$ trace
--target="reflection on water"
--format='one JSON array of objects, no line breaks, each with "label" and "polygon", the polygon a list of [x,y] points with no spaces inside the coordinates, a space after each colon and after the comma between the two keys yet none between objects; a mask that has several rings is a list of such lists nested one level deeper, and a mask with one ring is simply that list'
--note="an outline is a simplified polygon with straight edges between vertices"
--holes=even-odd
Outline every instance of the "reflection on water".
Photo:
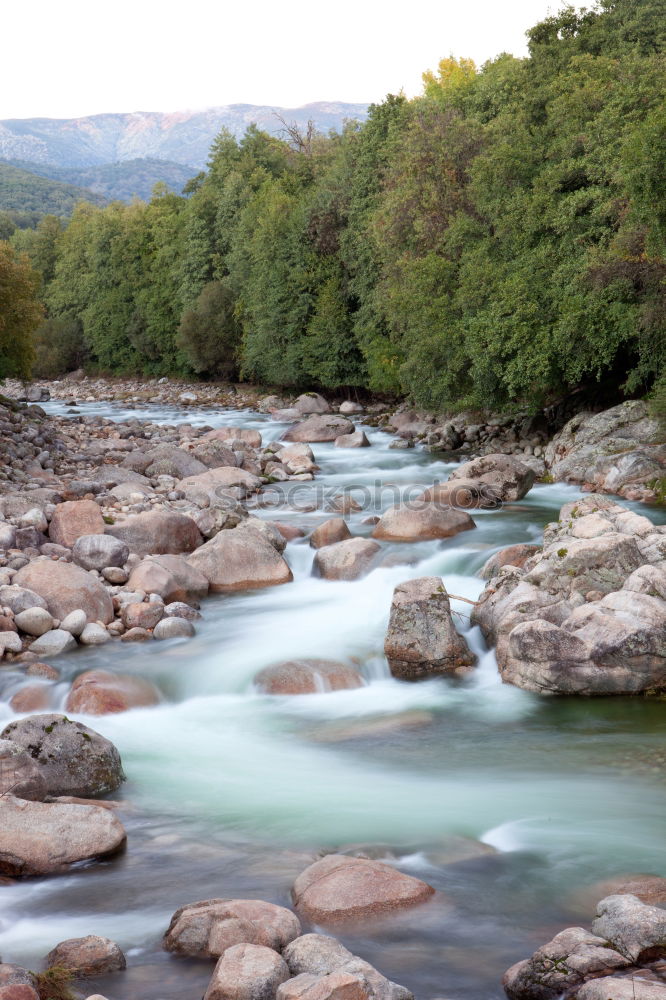
[{"label": "reflection on water", "polygon": [[[198,997],[210,976],[209,964],[179,962],[160,953],[159,940],[174,909],[188,901],[219,895],[265,898],[288,904],[292,879],[323,849],[383,844],[378,853],[441,890],[434,902],[393,922],[342,938],[348,946],[423,998],[498,999],[502,971],[566,924],[582,922],[572,902],[574,891],[603,877],[630,871],[661,872],[666,811],[662,773],[649,768],[651,755],[664,738],[663,705],[637,700],[546,700],[499,683],[494,657],[468,622],[469,605],[455,600],[458,625],[479,657],[477,670],[463,681],[433,680],[415,685],[394,681],[381,652],[393,588],[405,578],[441,574],[449,592],[474,599],[483,587],[477,571],[492,552],[510,543],[539,541],[543,526],[577,491],[570,486],[536,486],[525,500],[496,512],[474,513],[477,529],[443,542],[385,546],[386,562],[364,579],[346,584],[311,578],[312,550],[303,538],[289,544],[286,553],[295,581],[283,587],[207,600],[195,640],[144,646],[111,645],[77,652],[58,661],[66,679],[92,666],[141,673],[158,683],[165,700],[157,707],[85,721],[119,745],[129,780],[123,791],[130,848],[123,857],[60,877],[1,888],[0,951],[5,959],[34,965],[59,939],[91,933],[110,936],[131,952],[126,977],[95,984],[109,999]],[[322,471],[307,488],[363,486],[386,507],[385,484],[426,486],[446,476],[452,465],[419,451],[390,451],[388,435],[368,428],[372,449],[341,451],[328,444],[312,446]],[[369,683],[359,690],[281,699],[258,694],[251,683],[257,670],[280,659],[312,656],[353,659]],[[257,427],[269,441],[285,429],[260,414],[149,408],[130,411],[107,404],[85,405],[80,410],[108,417]],[[331,515],[317,510],[257,512],[311,529]],[[352,533],[370,534],[367,510],[348,516]],[[17,679],[8,672],[2,678],[6,698]],[[6,702],[0,704],[0,720],[11,716]],[[64,404],[50,403],[50,412],[65,412]]]}]

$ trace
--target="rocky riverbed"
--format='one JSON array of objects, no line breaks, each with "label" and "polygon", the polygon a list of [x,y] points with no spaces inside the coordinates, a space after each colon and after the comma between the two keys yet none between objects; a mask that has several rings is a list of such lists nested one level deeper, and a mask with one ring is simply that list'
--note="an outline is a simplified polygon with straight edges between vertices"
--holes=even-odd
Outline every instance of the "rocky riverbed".
[{"label": "rocky riverbed", "polygon": [[[110,720],[157,720],[182,684],[140,666],[149,661],[185,663],[201,655],[200,632],[212,635],[222,608],[247,645],[258,639],[238,598],[286,608],[290,592],[315,609],[328,593],[359,601],[370,581],[381,581],[379,615],[366,651],[349,655],[338,639],[364,624],[344,617],[330,632],[273,616],[266,637],[270,648],[251,659],[250,690],[267,706],[291,701],[298,716],[304,702],[343,711],[310,736],[311,743],[378,739],[418,749],[421,731],[434,723],[429,699],[458,697],[487,684],[496,664],[478,634],[494,649],[504,688],[551,695],[659,697],[666,689],[666,532],[656,508],[632,509],[599,494],[576,494],[529,541],[511,537],[505,526],[554,488],[544,484],[557,471],[583,487],[614,490],[625,500],[652,500],[664,457],[660,434],[639,402],[566,424],[555,438],[518,431],[515,422],[436,426],[418,414],[307,393],[293,400],[229,389],[85,380],[52,385],[30,387],[38,402],[5,401],[0,409],[3,449],[0,477],[0,698],[8,716],[0,737],[0,869],[9,880],[67,874],[72,865],[114,865],[142,839],[126,803],[110,800],[135,775],[124,759],[128,732],[121,721],[115,740]],[[364,940],[370,925],[381,935],[440,926],[453,904],[444,883],[456,875],[451,861],[404,863],[409,853],[369,845],[343,849],[333,821],[330,847],[302,853],[286,899],[264,899],[261,883],[250,883],[249,897],[181,898],[163,942],[167,951],[196,962],[218,960],[205,996],[360,1000],[442,995],[405,961],[406,987],[389,954]],[[52,942],[44,965],[80,976],[99,975],[111,999],[128,996],[126,958],[117,942],[98,933],[91,916],[90,933]],[[664,989],[659,959],[664,941],[640,952],[644,964],[595,965],[554,993],[536,993],[507,979],[509,997],[581,996],[602,967],[621,1000],[631,971],[636,1000],[650,1000]],[[377,483],[359,485],[358,470],[395,455],[396,471],[413,453],[421,464],[407,476],[417,486],[375,506]],[[0,963],[1,1000],[32,1000],[46,986],[31,971]],[[354,720],[342,706],[373,695],[378,677],[402,709],[397,715]],[[450,835],[444,850],[484,864],[497,852],[477,831],[455,847]],[[474,563],[478,585],[465,572],[440,569],[446,557]],[[584,947],[616,947],[611,932],[599,944]],[[153,822],[143,803],[139,825]],[[356,955],[367,946],[376,964]],[[611,856],[603,873],[620,871]]]}]

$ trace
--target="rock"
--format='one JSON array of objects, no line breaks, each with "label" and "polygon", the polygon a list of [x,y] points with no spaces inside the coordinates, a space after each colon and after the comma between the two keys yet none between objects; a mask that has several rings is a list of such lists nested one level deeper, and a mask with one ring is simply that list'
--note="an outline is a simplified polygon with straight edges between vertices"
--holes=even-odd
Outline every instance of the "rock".
[{"label": "rock", "polygon": [[120,757],[117,749],[112,743],[90,728],[61,714],[38,714],[9,723],[0,734],[0,738],[13,741],[28,751],[39,766],[47,784],[48,795],[70,795],[88,798],[96,798],[116,791],[124,779]]},{"label": "rock", "polygon": [[60,629],[54,629],[45,633],[30,645],[30,652],[39,656],[54,657],[68,652],[76,648],[77,644],[75,639],[70,632]]},{"label": "rock", "polygon": [[20,653],[22,649],[22,643],[18,633],[11,631],[2,631],[0,634],[0,658],[8,652],[11,653]]},{"label": "rock", "polygon": [[8,795],[0,799],[0,872],[15,877],[63,872],[72,864],[115,854],[125,846],[126,836],[123,826],[110,810],[95,806],[54,803],[31,802]]},{"label": "rock", "polygon": [[[284,948],[283,956],[289,967],[292,976],[297,977],[280,989],[285,991],[301,977],[310,976],[323,981],[323,989],[329,989],[331,984],[326,982],[326,977],[338,975],[347,975],[360,978],[371,1000],[413,1000],[413,996],[407,989],[391,982],[367,962],[354,955],[337,940],[327,935],[311,933],[300,936]],[[278,996],[283,996],[287,1000],[290,994],[278,991]],[[316,993],[306,998],[312,1000],[320,995]],[[350,995],[355,998],[355,992]]]},{"label": "rock", "polygon": [[184,618],[175,616],[169,616],[161,619],[153,629],[153,639],[158,640],[164,640],[176,638],[191,638],[195,633],[194,627],[190,621]]},{"label": "rock", "polygon": [[108,567],[122,567],[127,561],[129,554],[129,548],[124,542],[107,534],[92,534],[79,537],[75,542],[72,548],[72,560],[86,570],[102,570]]},{"label": "rock", "polygon": [[132,708],[151,706],[160,702],[159,693],[153,684],[146,679],[130,675],[116,674],[101,670],[91,670],[79,675],[74,681],[65,705],[66,711],[92,715],[100,715],[124,712]]},{"label": "rock", "polygon": [[362,977],[337,972],[323,977],[319,977],[308,974],[303,974],[281,985],[278,989],[275,1000],[369,1000],[373,995]]},{"label": "rock", "polygon": [[42,677],[48,680],[58,680],[60,676],[60,671],[56,668],[42,662],[36,661],[38,662],[30,662],[26,670],[26,674],[29,676],[35,676]]},{"label": "rock", "polygon": [[491,487],[498,500],[505,502],[512,502],[522,499],[534,485],[535,476],[534,472],[512,455],[498,454],[488,454],[460,465],[450,474],[448,483],[458,480],[468,480]]},{"label": "rock", "polygon": [[523,543],[519,543],[502,549],[490,557],[483,566],[479,574],[482,579],[489,580],[496,576],[504,566],[509,565],[523,568],[529,558],[541,551],[541,546]]},{"label": "rock", "polygon": [[306,659],[288,661],[264,668],[255,677],[254,682],[261,692],[273,695],[296,695],[359,688],[365,683],[358,671],[346,664],[328,660]]},{"label": "rock", "polygon": [[105,529],[105,525],[99,505],[91,500],[75,500],[57,504],[50,523],[49,534],[51,541],[71,549],[79,537],[86,535],[103,534]]},{"label": "rock", "polygon": [[26,983],[17,983],[12,985],[0,986],[0,1000],[40,1000],[39,995],[35,988],[31,985]]},{"label": "rock", "polygon": [[120,637],[122,642],[146,641],[152,638],[152,632],[145,628],[136,626],[126,630]]},{"label": "rock", "polygon": [[664,476],[663,434],[656,420],[649,416],[646,404],[641,401],[629,401],[597,414],[581,413],[572,418],[547,446],[545,454],[546,463],[554,479],[582,483],[592,483],[596,489],[617,492],[627,486],[645,486],[649,481]]},{"label": "rock", "polygon": [[453,623],[448,595],[440,577],[426,577],[411,580],[397,586],[394,591],[388,629],[384,645],[384,650],[392,675],[405,680],[416,680],[435,675],[448,674],[462,675],[468,672],[474,666],[476,659],[469,649],[464,639],[456,630]]},{"label": "rock", "polygon": [[374,538],[396,541],[414,541],[440,539],[452,537],[462,531],[470,530],[476,526],[470,515],[460,510],[439,507],[436,503],[414,501],[408,505],[390,507],[380,519],[372,533]]},{"label": "rock", "polygon": [[307,443],[296,443],[282,448],[276,456],[279,460],[290,473],[295,474],[303,472],[313,471],[317,468],[313,451]]},{"label": "rock", "polygon": [[41,801],[46,797],[47,789],[46,781],[37,763],[33,760],[28,751],[18,744],[10,740],[0,738],[0,800],[8,793],[18,798],[37,801]]},{"label": "rock", "polygon": [[30,713],[44,711],[48,711],[51,707],[51,686],[44,683],[35,683],[22,686],[19,690],[14,693],[9,702],[10,707],[14,712],[21,713]]},{"label": "rock", "polygon": [[312,533],[309,540],[312,547],[317,549],[329,545],[348,539],[352,537],[346,522],[342,517],[330,519],[317,527]]},{"label": "rock", "polygon": [[258,900],[226,899],[211,899],[186,905],[175,912],[163,940],[165,950],[195,958],[220,957],[229,947],[244,943],[261,945],[279,952],[302,932],[297,916],[284,907]]},{"label": "rock", "polygon": [[122,606],[121,619],[127,629],[138,628],[152,630],[162,618],[164,614],[163,605],[155,603],[129,603]]},{"label": "rock", "polygon": [[148,594],[159,594],[167,604],[176,601],[188,603],[192,601],[196,603],[208,594],[209,586],[207,578],[183,556],[161,555],[146,558],[132,571],[127,584],[129,590],[141,590]]},{"label": "rock", "polygon": [[48,609],[52,616],[62,621],[71,611],[82,610],[89,621],[100,621],[106,624],[113,620],[113,607],[110,595],[100,581],[80,567],[71,564],[40,558],[32,562],[17,572],[14,578],[15,585],[33,590],[45,600]]},{"label": "rock", "polygon": [[337,437],[334,442],[335,447],[346,448],[359,448],[370,447],[370,442],[363,431],[357,430],[355,432]]},{"label": "rock", "polygon": [[191,621],[199,619],[202,617],[200,612],[190,605],[183,602],[173,602],[166,605],[164,609],[165,618],[170,617],[179,618]]},{"label": "rock", "polygon": [[324,414],[329,413],[331,409],[329,404],[320,394],[313,392],[309,392],[301,395],[297,398],[293,406],[301,415]]},{"label": "rock", "polygon": [[281,533],[287,542],[295,540],[299,538],[304,537],[305,533],[301,528],[282,522],[273,522],[278,531]]},{"label": "rock", "polygon": [[69,613],[60,623],[60,628],[74,636],[79,637],[83,631],[87,623],[86,615],[82,610],[78,609]]},{"label": "rock", "polygon": [[631,962],[639,964],[652,959],[666,957],[666,911],[660,907],[647,905],[635,896],[628,894],[615,894],[602,899],[597,906],[597,914],[592,926],[593,932],[608,941],[613,948]]},{"label": "rock", "polygon": [[203,1000],[272,1000],[275,996],[278,986],[290,978],[288,967],[282,958],[272,949],[252,944],[237,944],[228,949],[219,959]]},{"label": "rock", "polygon": [[314,415],[289,428],[283,436],[283,440],[290,442],[307,442],[312,443],[333,441],[338,437],[349,434],[354,433],[354,426],[352,422],[341,416],[335,415]]},{"label": "rock", "polygon": [[349,415],[363,413],[365,408],[359,403],[348,400],[340,404],[339,411],[342,415]]},{"label": "rock", "polygon": [[207,468],[232,467],[237,465],[236,457],[228,442],[214,438],[209,438],[205,436],[194,448],[192,454]]},{"label": "rock", "polygon": [[607,977],[591,980],[583,985],[576,995],[576,1000],[666,1000],[666,983],[655,981],[645,978],[639,970],[635,975],[623,977]]},{"label": "rock", "polygon": [[236,426],[228,426],[215,429],[204,434],[201,439],[202,441],[209,440],[231,441],[236,440],[243,442],[251,448],[260,448],[262,444],[262,439],[259,431],[252,429],[243,428]]},{"label": "rock", "polygon": [[401,438],[410,439],[423,435],[432,429],[432,418],[413,410],[405,410],[397,412],[390,417],[388,421],[388,427],[396,432]]},{"label": "rock", "polygon": [[14,585],[0,586],[0,605],[8,607],[16,615],[26,610],[36,607],[47,608],[47,602],[38,594],[28,589]]},{"label": "rock", "polygon": [[188,516],[172,511],[149,511],[128,517],[123,521],[106,527],[107,534],[126,543],[130,551],[141,556],[157,554],[178,554],[191,552],[201,544],[202,538],[194,521]]},{"label": "rock", "polygon": [[254,529],[245,529],[244,523],[235,528],[221,532],[202,546],[188,558],[189,564],[201,572],[208,581],[213,592],[246,590],[285,583],[292,580],[291,570],[273,544]]},{"label": "rock", "polygon": [[0,549],[8,549],[16,547],[16,539],[17,531],[16,526],[6,523],[0,523]]},{"label": "rock", "polygon": [[509,1000],[554,1000],[565,993],[569,994],[588,979],[607,975],[630,964],[621,954],[609,947],[605,939],[594,935],[579,927],[571,927],[561,932],[540,948],[528,959],[515,964],[505,974],[502,982]]},{"label": "rock", "polygon": [[35,637],[39,637],[53,628],[53,618],[48,611],[41,607],[33,607],[25,610],[16,615],[14,620],[17,627],[23,632]]},{"label": "rock", "polygon": [[228,491],[239,487],[246,495],[261,490],[262,481],[257,475],[236,466],[209,469],[200,475],[185,478],[179,483],[179,487],[187,494],[190,490],[194,489],[209,496],[211,504],[229,503]]},{"label": "rock", "polygon": [[207,466],[188,452],[169,444],[161,444],[149,452],[148,457],[150,461],[145,470],[145,475],[154,479],[161,475],[167,475],[177,479],[182,479],[189,476],[194,476],[206,471]]},{"label": "rock", "polygon": [[47,968],[57,967],[67,969],[79,977],[87,977],[124,970],[126,966],[126,959],[119,946],[108,938],[92,935],[81,938],[72,938],[59,943],[48,954],[45,961]]},{"label": "rock", "polygon": [[314,923],[326,926],[357,923],[396,912],[402,909],[423,903],[432,896],[435,890],[424,882],[406,875],[389,866],[379,862],[332,854],[316,862],[299,875],[293,886],[292,895],[296,908]]},{"label": "rock", "polygon": [[368,539],[360,538],[352,538],[319,548],[315,555],[313,566],[313,573],[326,579],[335,580],[352,580],[357,579],[369,572],[377,554],[380,550],[380,546]]},{"label": "rock", "polygon": [[101,626],[96,623],[89,623],[84,628],[79,638],[80,643],[85,646],[89,646],[102,645],[109,641],[110,637],[109,633]]}]

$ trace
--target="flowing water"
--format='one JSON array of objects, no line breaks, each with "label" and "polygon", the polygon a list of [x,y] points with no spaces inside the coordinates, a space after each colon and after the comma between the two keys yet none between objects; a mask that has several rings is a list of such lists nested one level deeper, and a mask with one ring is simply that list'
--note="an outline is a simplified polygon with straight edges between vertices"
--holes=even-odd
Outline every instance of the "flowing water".
[{"label": "flowing water", "polygon": [[[477,572],[492,552],[511,543],[539,541],[543,527],[577,491],[562,485],[535,486],[526,499],[496,512],[476,513],[477,529],[446,541],[386,546],[383,565],[358,582],[329,582],[311,577],[313,551],[303,538],[289,544],[285,552],[295,581],[279,588],[207,599],[195,640],[81,650],[58,661],[65,680],[90,667],[138,673],[158,683],[165,700],[157,707],[83,720],[113,741],[121,752],[128,780],[122,791],[129,846],[124,856],[57,877],[2,887],[0,955],[35,969],[42,955],[61,939],[92,933],[111,936],[128,952],[130,967],[123,977],[95,983],[112,1000],[198,998],[211,975],[210,963],[179,961],[160,951],[160,937],[176,907],[212,896],[264,898],[288,905],[292,880],[320,850],[362,848],[441,889],[432,904],[342,937],[347,946],[414,991],[418,1000],[500,1000],[502,971],[568,924],[589,924],[598,880],[629,872],[664,873],[663,704],[634,699],[543,699],[499,683],[494,656],[468,621],[469,604],[454,600],[458,626],[478,656],[478,668],[464,681],[432,680],[413,685],[391,679],[382,651],[393,587],[412,576],[441,575],[449,592],[473,599],[483,590]],[[347,518],[354,534],[370,534],[368,520],[408,491],[446,477],[453,465],[418,450],[391,450],[389,435],[367,428],[373,447],[353,451],[313,445],[321,471],[313,483],[280,485],[286,495],[254,513],[311,529],[332,515],[321,509],[332,493],[348,488],[365,508]],[[322,657],[356,661],[368,682],[363,689],[288,698],[266,697],[253,689],[253,677],[261,667],[290,657]],[[120,420],[135,416],[156,422],[258,427],[265,442],[279,437],[286,427],[250,411],[185,411],[164,406],[130,410],[107,404],[85,404],[79,410]],[[20,678],[4,671],[0,698],[9,699]],[[12,714],[0,700],[0,725]],[[50,412],[65,413],[63,404],[50,403]]]}]

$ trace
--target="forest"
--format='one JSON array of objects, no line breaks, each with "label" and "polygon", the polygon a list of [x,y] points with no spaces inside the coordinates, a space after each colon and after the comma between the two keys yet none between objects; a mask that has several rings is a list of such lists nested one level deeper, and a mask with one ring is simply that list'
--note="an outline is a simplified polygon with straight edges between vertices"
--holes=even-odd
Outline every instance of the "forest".
[{"label": "forest", "polygon": [[409,397],[421,406],[440,411],[466,407],[539,406],[554,395],[596,380],[610,380],[625,395],[644,395],[665,370],[666,342],[666,0],[602,0],[591,10],[568,8],[531,28],[526,59],[503,54],[479,68],[467,59],[446,58],[424,76],[423,93],[412,101],[395,94],[370,108],[369,119],[325,136],[293,127],[280,140],[252,126],[240,141],[222,131],[210,150],[207,170],[188,181],[181,196],[158,184],[149,203],[78,204],[69,222],[46,215],[35,229],[16,230],[0,256],[0,291],[17,268],[25,294],[36,285],[43,312],[35,332],[9,338],[0,328],[1,372],[56,376],[82,364],[101,372],[245,379],[280,387],[361,390]]}]

